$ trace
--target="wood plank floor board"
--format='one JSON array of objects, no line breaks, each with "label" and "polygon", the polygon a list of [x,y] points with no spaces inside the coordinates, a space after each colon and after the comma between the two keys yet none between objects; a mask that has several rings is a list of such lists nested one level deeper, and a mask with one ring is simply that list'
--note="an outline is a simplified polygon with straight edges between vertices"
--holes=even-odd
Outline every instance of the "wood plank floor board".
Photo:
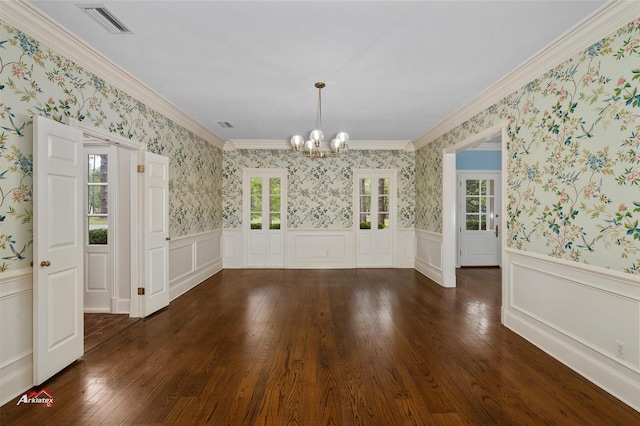
[{"label": "wood plank floor board", "polygon": [[54,407],[16,405],[17,399],[0,408],[0,425],[62,424],[299,425],[546,425],[640,425],[640,414],[584,379],[500,324],[500,269],[485,268],[458,270],[458,287],[445,290],[412,269],[306,270],[223,270],[149,318],[134,322],[95,346],[79,360],[43,385],[54,397]]}]

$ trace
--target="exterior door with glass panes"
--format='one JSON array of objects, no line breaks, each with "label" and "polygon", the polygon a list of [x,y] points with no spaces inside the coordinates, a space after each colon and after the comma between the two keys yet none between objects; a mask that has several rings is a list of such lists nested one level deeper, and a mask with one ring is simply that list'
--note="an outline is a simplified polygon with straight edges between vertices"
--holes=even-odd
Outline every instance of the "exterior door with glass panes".
[{"label": "exterior door with glass panes", "polygon": [[394,267],[393,241],[396,224],[396,178],[397,174],[395,170],[354,170],[354,226],[356,230],[356,244],[357,248],[356,259],[358,267]]},{"label": "exterior door with glass panes", "polygon": [[474,172],[470,173],[458,172],[458,248],[458,266],[488,266],[501,265],[501,238],[500,219],[501,205],[500,172]]},{"label": "exterior door with glass panes", "polygon": [[84,262],[85,267],[84,288],[84,311],[90,313],[106,313],[111,312],[111,294],[113,286],[112,257],[113,237],[110,213],[111,200],[113,196],[110,183],[114,177],[112,171],[115,164],[115,158],[113,147],[85,145],[84,152],[86,160],[85,177],[86,184],[84,193],[85,201],[85,239]]},{"label": "exterior door with glass panes", "polygon": [[282,169],[245,169],[243,173],[243,197],[244,201],[243,234],[245,238],[245,266],[249,268],[253,267],[280,268],[284,267],[284,229],[286,225],[286,171]]}]

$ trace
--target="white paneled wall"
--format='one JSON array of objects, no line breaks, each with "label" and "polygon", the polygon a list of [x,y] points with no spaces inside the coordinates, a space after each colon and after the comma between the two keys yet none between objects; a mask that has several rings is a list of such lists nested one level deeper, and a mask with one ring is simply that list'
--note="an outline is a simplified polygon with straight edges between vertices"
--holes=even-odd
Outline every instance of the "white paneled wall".
[{"label": "white paneled wall", "polygon": [[204,280],[213,275],[222,269],[222,250],[221,241],[222,233],[219,229],[203,233],[174,238],[170,241],[169,250],[169,266],[170,300],[173,300],[196,286]]},{"label": "white paneled wall", "polygon": [[507,248],[504,259],[503,306],[503,324],[548,353],[636,409],[640,411],[640,283],[637,276],[629,275],[581,264]]},{"label": "white paneled wall", "polygon": [[443,284],[442,255],[442,234],[421,230],[416,230],[416,242],[415,269],[432,280],[441,285]]},{"label": "white paneled wall", "polygon": [[[300,269],[329,268],[327,269],[352,268],[356,267],[354,238],[356,234],[351,230],[293,230],[289,229],[286,233],[285,268]],[[223,262],[224,268],[241,268],[245,267],[243,259],[243,237],[241,229],[225,229],[222,234],[223,248]],[[395,267],[402,268],[413,268],[415,251],[415,229],[400,229],[396,231],[395,256]]]},{"label": "white paneled wall", "polygon": [[289,230],[286,235],[287,241],[287,256],[285,264],[289,268],[352,268],[354,264],[354,233],[349,230]]},{"label": "white paneled wall", "polygon": [[32,269],[21,270],[1,273],[0,282],[0,406],[6,402],[32,386],[33,321]]}]

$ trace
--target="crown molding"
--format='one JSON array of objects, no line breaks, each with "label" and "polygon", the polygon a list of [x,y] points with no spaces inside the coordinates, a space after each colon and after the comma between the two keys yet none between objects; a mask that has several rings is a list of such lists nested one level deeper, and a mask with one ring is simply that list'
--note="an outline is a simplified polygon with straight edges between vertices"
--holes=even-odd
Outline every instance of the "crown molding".
[{"label": "crown molding", "polygon": [[421,148],[438,138],[475,115],[490,107],[556,66],[562,63],[599,40],[609,35],[640,16],[640,2],[628,0],[611,0],[598,10],[570,29],[549,45],[533,56],[486,90],[415,140],[413,144],[416,150]]},{"label": "crown molding", "polygon": [[224,148],[224,140],[182,111],[165,98],[108,59],[68,30],[44,14],[38,9],[21,0],[2,0],[0,4],[0,19],[35,38],[43,44],[66,57],[88,71],[98,76],[176,123],[220,149]]},{"label": "crown molding", "polygon": [[[225,151],[233,151],[241,149],[262,150],[292,150],[290,140],[248,139],[231,139],[226,142],[223,149]],[[348,144],[349,150],[353,151],[360,150],[379,150],[414,151],[413,146],[409,140],[351,140]],[[329,150],[329,145],[325,143],[323,146],[325,150]]]}]

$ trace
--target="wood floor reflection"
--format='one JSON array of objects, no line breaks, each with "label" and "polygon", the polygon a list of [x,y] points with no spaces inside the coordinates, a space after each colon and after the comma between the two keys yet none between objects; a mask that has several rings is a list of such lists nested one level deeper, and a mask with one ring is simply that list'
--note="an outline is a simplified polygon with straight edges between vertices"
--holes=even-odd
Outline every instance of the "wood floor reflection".
[{"label": "wood floor reflection", "polygon": [[54,398],[53,407],[8,403],[0,409],[0,425],[69,424],[356,425],[496,424],[501,425],[623,425],[640,424],[640,414],[622,403],[500,325],[500,269],[461,269],[456,289],[444,289],[412,269],[310,270],[223,270],[152,317],[133,323],[43,385]]},{"label": "wood floor reflection", "polygon": [[86,313],[84,315],[84,351],[89,352],[112,337],[139,320],[139,318],[132,318],[127,314]]}]

